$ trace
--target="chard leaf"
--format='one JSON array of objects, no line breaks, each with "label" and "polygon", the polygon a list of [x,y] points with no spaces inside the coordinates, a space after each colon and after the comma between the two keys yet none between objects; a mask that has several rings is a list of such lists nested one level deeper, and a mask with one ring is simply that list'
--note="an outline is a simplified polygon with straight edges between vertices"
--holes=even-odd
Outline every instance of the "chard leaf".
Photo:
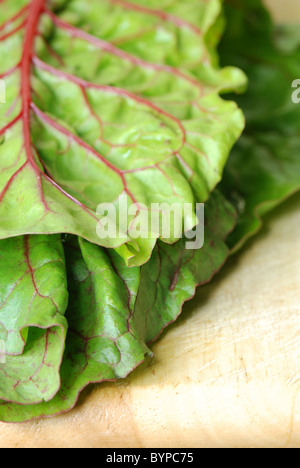
[{"label": "chard leaf", "polygon": [[0,241],[0,259],[1,263],[0,276],[0,340],[5,343],[5,353],[1,360],[0,367],[0,399],[26,404],[35,403],[52,398],[60,387],[60,366],[62,359],[67,328],[67,324],[64,314],[67,306],[68,298],[64,254],[59,236],[27,236]]},{"label": "chard leaf", "polygon": [[[142,2],[135,4],[106,0],[85,2],[81,0],[48,2],[44,0],[5,0],[0,3],[0,49],[1,53],[0,78],[6,82],[6,104],[1,105],[0,128],[0,238],[31,234],[72,233],[104,247],[115,248],[130,266],[141,265],[149,259],[157,238],[162,238],[162,231],[155,232],[146,240],[135,239],[132,233],[133,214],[124,227],[117,224],[121,231],[121,237],[100,239],[97,233],[97,206],[102,203],[114,203],[117,209],[121,196],[140,213],[144,208],[150,212],[152,203],[175,202],[180,204],[204,201],[220,179],[229,152],[243,128],[243,117],[235,103],[223,101],[218,94],[221,90],[235,89],[245,82],[244,74],[233,68],[219,69],[214,62],[206,37],[220,12],[220,3],[216,0],[196,2],[192,0],[185,2],[186,14],[177,2],[159,7],[155,2],[150,6]],[[179,238],[174,232],[164,242],[173,243]],[[188,221],[191,227],[197,223],[195,211]],[[145,47],[144,40],[152,43],[151,47]],[[150,37],[142,36],[148,30]]]},{"label": "chard leaf", "polygon": [[[136,252],[132,263],[132,242],[114,251],[89,243],[81,233],[90,229],[90,213],[94,216],[98,197],[105,196],[119,196],[117,173],[121,171],[140,202],[159,201],[171,193],[176,198],[181,188],[185,200],[205,201],[220,178],[228,152],[241,127],[241,115],[234,104],[221,100],[217,92],[240,88],[243,76],[232,68],[219,70],[215,50],[222,27],[219,1],[159,2],[108,0],[90,2],[55,0],[40,18],[40,36],[36,36],[31,78],[32,94],[30,130],[36,164],[62,198],[54,197],[59,216],[51,221],[53,229],[61,215],[68,226],[72,219],[74,228],[60,231],[79,234],[84,238],[68,237],[65,244],[70,300],[66,315],[69,325],[62,365],[59,351],[50,355],[56,366],[56,376],[34,373],[34,384],[42,396],[38,404],[19,404],[29,402],[27,384],[32,382],[32,365],[47,362],[35,357],[48,355],[40,344],[54,323],[46,317],[51,311],[51,302],[65,299],[65,286],[41,295],[25,296],[31,315],[39,325],[28,327],[28,320],[22,310],[13,324],[11,348],[21,354],[7,357],[18,361],[24,367],[7,367],[22,377],[25,385],[20,395],[12,394],[18,387],[3,385],[6,395],[0,403],[0,420],[17,422],[67,411],[74,406],[82,389],[90,383],[124,377],[151,352],[148,347],[167,325],[177,318],[184,302],[193,296],[197,285],[208,282],[225,261],[230,252],[227,242],[232,250],[257,230],[260,216],[299,187],[298,128],[298,108],[290,103],[290,85],[286,77],[298,72],[298,43],[281,32],[275,48],[273,30],[269,18],[257,0],[238,1],[238,11],[229,6],[227,10],[229,28],[221,49],[223,63],[232,63],[243,68],[251,76],[248,95],[238,99],[247,116],[248,126],[231,157],[221,189],[239,210],[238,227],[230,234],[235,225],[235,210],[220,191],[214,190],[206,206],[205,244],[201,250],[186,250],[184,238],[172,245],[160,241],[147,245],[135,245]],[[23,297],[22,281],[31,277],[30,270],[13,266],[8,276],[3,262],[3,287],[7,292],[15,288],[15,302]],[[29,2],[10,2],[4,13],[4,21],[16,15],[16,34],[22,31],[23,10],[15,12]],[[29,264],[20,246],[26,238],[33,242],[35,235],[6,242],[8,247],[18,246],[21,263]],[[13,55],[4,59],[13,71],[7,77],[18,80]],[[8,131],[15,130],[20,122],[17,104],[10,112],[18,119]],[[145,122],[150,131],[150,145],[141,137]],[[78,211],[67,211],[63,197],[76,204]],[[24,129],[22,125],[11,140],[12,149]],[[40,275],[41,284],[53,271],[47,269]],[[61,387],[52,385],[60,368]],[[32,308],[34,302],[47,313],[43,316]],[[41,251],[37,257],[42,264],[49,254]],[[288,58],[280,47],[294,48]],[[121,253],[134,268],[128,268],[117,252]],[[17,161],[24,157],[21,142]],[[12,317],[6,315],[4,333]],[[8,142],[6,129],[1,146]],[[5,170],[16,169],[12,161]],[[25,359],[27,350],[32,353],[30,359]],[[111,164],[119,169],[110,173]],[[73,108],[81,108],[75,117]],[[77,226],[72,216],[81,220]],[[125,145],[130,152],[124,157]],[[32,0],[31,7],[40,3]]]},{"label": "chard leaf", "polygon": [[155,339],[167,325],[175,320],[180,313],[183,302],[193,297],[197,284],[208,282],[224,262],[228,255],[228,249],[224,240],[235,224],[235,211],[222,195],[216,192],[206,206],[206,237],[204,247],[198,250],[187,250],[183,239],[174,245],[167,245],[159,240],[154,250],[150,261],[141,267],[128,268],[117,253],[89,243],[84,240],[69,239],[65,247],[69,274],[70,302],[66,315],[69,325],[65,351],[61,369],[61,388],[52,400],[33,405],[21,405],[3,401],[0,404],[0,417],[1,421],[18,422],[68,411],[74,406],[82,389],[90,383],[124,377],[144,360],[145,354],[152,354],[146,344]]},{"label": "chard leaf", "polygon": [[223,63],[231,63],[242,68],[249,78],[249,88],[246,94],[236,97],[236,100],[246,115],[246,129],[231,153],[221,186],[224,193],[236,207],[239,213],[237,226],[227,241],[234,252],[241,247],[249,237],[254,235],[262,226],[262,216],[288,197],[300,189],[300,104],[293,103],[292,94],[295,90],[292,86],[293,80],[300,78],[300,48],[298,33],[286,27],[278,27],[273,24],[269,14],[262,5],[261,0],[240,0],[226,4],[227,29],[221,44],[220,53]]},{"label": "chard leaf", "polygon": [[141,276],[135,311],[135,320],[140,334],[147,343],[154,341],[166,326],[175,321],[181,312],[183,304],[194,296],[197,286],[208,283],[223,265],[228,256],[228,248],[225,241],[236,224],[236,211],[218,190],[215,190],[205,205],[205,239],[203,248],[190,250],[185,247],[188,239],[184,238],[173,245],[169,245],[159,242],[150,260],[141,268]]}]

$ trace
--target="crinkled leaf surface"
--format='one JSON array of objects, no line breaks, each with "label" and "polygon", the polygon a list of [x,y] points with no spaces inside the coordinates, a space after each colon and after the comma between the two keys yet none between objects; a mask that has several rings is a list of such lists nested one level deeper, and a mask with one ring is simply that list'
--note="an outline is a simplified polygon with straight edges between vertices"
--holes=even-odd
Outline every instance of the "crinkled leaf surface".
[{"label": "crinkled leaf surface", "polygon": [[171,323],[179,316],[183,304],[194,296],[196,287],[209,282],[216,273],[223,265],[228,255],[228,248],[225,243],[226,238],[236,225],[236,212],[232,205],[227,201],[219,191],[215,190],[205,206],[205,239],[204,246],[200,249],[187,250],[185,238],[170,246],[159,242],[153,255],[149,261],[141,270],[141,276],[135,311],[135,320],[141,335],[146,342],[151,342],[157,338],[165,327]]},{"label": "crinkled leaf surface", "polygon": [[[1,107],[0,152],[0,236],[3,248],[3,305],[1,312],[3,338],[7,345],[6,361],[2,367],[0,416],[2,420],[17,421],[68,410],[75,404],[79,393],[88,383],[124,377],[149,354],[146,343],[156,338],[163,328],[178,316],[183,302],[193,295],[196,283],[207,282],[228,256],[224,239],[234,223],[234,211],[222,197],[210,201],[209,234],[203,251],[187,251],[182,240],[173,247],[159,241],[146,267],[127,268],[121,256],[131,265],[139,265],[148,260],[156,240],[132,241],[127,225],[125,245],[115,251],[103,249],[96,233],[97,205],[102,202],[117,203],[122,196],[141,211],[142,202],[148,208],[152,202],[186,203],[205,200],[220,179],[230,149],[243,127],[243,117],[235,104],[219,98],[220,90],[237,87],[244,83],[244,75],[232,68],[221,70],[215,66],[211,42],[205,39],[220,13],[219,1],[200,2],[201,15],[197,11],[200,3],[189,2],[189,19],[182,16],[177,4],[160,6],[101,1],[82,2],[10,1],[1,1],[0,49],[3,53],[0,74],[6,85],[6,104]],[[145,23],[155,40],[151,49],[127,50],[123,36],[144,40],[141,36]],[[68,288],[65,281],[63,256],[59,237],[33,234],[70,233],[81,236],[67,241]],[[102,20],[108,7],[112,25],[110,34]],[[69,326],[66,345],[64,341],[67,326],[64,316],[68,289],[70,296],[66,318]],[[120,247],[120,239],[103,242],[106,247]],[[161,56],[162,47],[171,37],[172,47]],[[189,224],[193,226],[197,219],[192,215]],[[189,69],[184,71],[178,66],[182,63]],[[176,238],[162,239],[170,243]]]},{"label": "crinkled leaf surface", "polygon": [[221,44],[220,53],[223,63],[231,63],[242,68],[249,78],[249,88],[247,93],[236,98],[246,117],[246,129],[231,153],[222,183],[222,190],[235,205],[239,213],[237,226],[228,240],[230,247],[235,250],[243,245],[246,239],[255,234],[261,226],[261,216],[292,194],[300,189],[300,105],[292,102],[292,82],[300,76],[300,46],[298,33],[287,28],[275,27],[260,0],[239,0],[233,3],[226,3],[227,29]]},{"label": "crinkled leaf surface", "polygon": [[60,386],[60,379],[59,372],[63,354],[67,329],[67,323],[64,315],[68,300],[66,273],[63,248],[59,236],[49,236],[42,235],[20,237],[0,241],[0,260],[1,264],[0,273],[0,338],[5,344],[5,355],[1,358],[0,369],[0,399],[26,404],[49,400],[55,395]]},{"label": "crinkled leaf surface", "polygon": [[[120,198],[125,196],[127,203],[135,206],[137,212],[151,209],[151,203],[176,202],[180,204],[204,201],[220,179],[230,149],[243,128],[243,117],[235,103],[221,100],[219,91],[240,87],[244,82],[244,75],[234,68],[218,69],[210,52],[212,42],[206,39],[220,12],[220,1],[186,1],[184,9],[177,0],[160,6],[156,1],[131,3],[106,0],[88,1],[5,0],[0,3],[0,50],[1,54],[0,77],[6,84],[7,93],[6,104],[1,106],[0,149],[0,238],[33,233],[72,233],[105,247],[120,247],[119,252],[130,266],[141,265],[149,259],[157,237],[163,237],[159,230],[146,240],[132,239],[134,213],[122,229],[123,237],[100,239],[97,234],[97,205],[111,202],[117,206]],[[197,221],[194,212],[188,221],[191,228]],[[174,232],[165,242],[174,242],[177,238]]]},{"label": "crinkled leaf surface", "polygon": [[[91,164],[88,152],[106,155],[102,164],[123,164],[119,170],[130,177],[125,181],[136,187],[136,173],[141,187],[141,200],[150,199],[156,175],[149,179],[149,193],[145,189],[144,171],[162,169],[165,181],[166,170],[174,188],[178,173],[189,181],[193,196],[199,201],[205,199],[222,174],[213,154],[225,161],[229,143],[234,136],[226,122],[231,122],[235,130],[237,122],[232,113],[235,107],[219,99],[215,89],[224,90],[241,82],[241,75],[232,69],[217,70],[210,66],[215,61],[214,50],[221,27],[218,2],[130,2],[111,0],[99,2],[90,1],[83,9],[81,1],[53,2],[41,20],[42,35],[36,38],[37,57],[33,58],[34,70],[32,82],[34,97],[31,107],[31,134],[37,163],[47,179],[64,196],[69,195],[79,208],[94,213],[96,200],[101,191],[91,180],[98,167],[85,173],[72,166],[71,182],[68,168],[71,157],[80,162],[84,150],[87,168]],[[176,319],[184,302],[193,296],[196,285],[207,282],[225,261],[229,252],[224,240],[235,225],[235,210],[218,191],[214,191],[206,207],[205,245],[201,250],[185,250],[184,239],[171,246],[159,241],[155,247],[149,262],[141,267],[127,268],[116,251],[103,249],[82,239],[70,238],[65,245],[68,269],[70,300],[66,316],[69,323],[65,352],[60,372],[61,387],[52,400],[23,405],[2,401],[0,405],[0,420],[21,421],[66,411],[73,407],[81,390],[89,383],[124,377],[150,352],[146,344],[157,338],[165,326]],[[297,72],[296,52],[286,62],[283,53],[274,48],[270,23],[257,1],[239,2],[239,6],[250,7],[251,25],[244,23],[241,14],[228,9],[231,28],[225,39],[223,62],[240,65],[250,75],[250,90],[241,102],[250,123],[233,154],[222,189],[236,205],[240,213],[239,223],[230,240],[231,247],[256,229],[257,217],[298,187],[297,128],[296,107],[291,107],[283,81],[275,80]],[[159,128],[170,145],[179,143],[184,130],[186,139],[180,150],[164,158],[165,146],[157,144],[154,152],[134,134],[134,128],[141,130],[141,114],[152,132],[154,119],[160,120]],[[14,325],[14,340],[19,349],[36,342],[27,331],[26,318],[22,316]],[[199,101],[195,101],[192,89],[199,81],[203,90]],[[151,158],[155,152],[157,158],[150,168],[140,165],[143,158]],[[127,156],[133,166],[127,166],[123,157],[124,144],[132,146]],[[71,110],[74,103],[86,112],[75,117]],[[287,36],[279,36],[280,44],[291,45]],[[46,296],[34,298],[51,308]],[[131,129],[127,124],[128,114],[135,120]],[[16,282],[17,272],[11,282],[7,281],[8,289]],[[42,375],[34,384],[45,383]],[[43,389],[43,394],[51,389],[49,383]],[[99,62],[94,62],[95,52],[99,53]],[[87,57],[91,66],[82,66]],[[102,18],[97,16],[101,4]],[[247,43],[248,56],[242,43]],[[180,131],[175,119],[182,124]],[[100,181],[106,191],[104,178]],[[47,258],[42,252],[39,260]],[[88,174],[84,182],[80,177]]]},{"label": "crinkled leaf surface", "polygon": [[196,284],[208,282],[224,262],[228,254],[228,249],[224,240],[235,224],[235,211],[220,194],[215,193],[207,205],[206,240],[202,249],[192,251],[185,249],[184,239],[173,245],[167,245],[159,241],[153,252],[150,262],[141,267],[128,268],[117,253],[89,243],[84,240],[69,240],[66,245],[66,257],[68,261],[70,293],[70,302],[66,315],[69,325],[65,351],[61,369],[61,388],[52,400],[34,405],[19,405],[2,401],[0,405],[0,419],[6,421],[22,421],[66,411],[73,407],[81,390],[89,383],[124,377],[144,359],[145,354],[151,353],[145,344],[156,338],[165,326],[174,321],[180,313],[183,302],[194,296]]}]

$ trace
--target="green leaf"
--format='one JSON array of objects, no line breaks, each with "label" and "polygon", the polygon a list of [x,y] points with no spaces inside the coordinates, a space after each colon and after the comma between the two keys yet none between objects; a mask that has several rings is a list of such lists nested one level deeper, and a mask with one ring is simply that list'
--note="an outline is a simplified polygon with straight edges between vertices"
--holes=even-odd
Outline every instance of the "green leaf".
[{"label": "green leaf", "polygon": [[42,236],[27,236],[0,241],[0,341],[5,344],[5,353],[2,357],[0,365],[0,398],[4,400],[13,401],[24,404],[35,403],[51,399],[60,388],[60,366],[62,359],[67,329],[67,324],[64,314],[67,306],[68,298],[64,254],[59,236]]},{"label": "green leaf", "polygon": [[246,129],[230,155],[221,186],[224,193],[235,205],[239,213],[237,226],[227,241],[234,251],[241,247],[249,237],[254,235],[260,228],[262,223],[262,216],[292,194],[300,189],[300,104],[295,104],[292,100],[292,94],[295,90],[292,86],[293,80],[300,78],[300,52],[299,35],[293,29],[274,26],[268,13],[259,0],[238,0],[234,4],[226,3],[227,30],[221,44],[220,53],[223,63],[229,63],[242,68],[249,78],[249,88],[247,94],[235,98],[246,115]]},{"label": "green leaf", "polygon": [[204,245],[201,249],[186,249],[187,238],[184,238],[173,245],[167,245],[159,242],[149,262],[142,267],[141,276],[135,311],[135,319],[140,334],[147,343],[155,340],[166,326],[175,321],[181,312],[183,304],[194,296],[197,286],[202,285],[210,281],[223,265],[228,256],[228,248],[224,241],[236,225],[236,213],[233,207],[223,196],[219,191],[215,190],[205,205]]},{"label": "green leaf", "polygon": [[[209,34],[220,13],[219,0],[185,2],[185,9],[177,2],[170,6],[141,2],[133,4],[111,0],[79,0],[54,2],[50,11],[44,0],[19,1],[7,0],[0,3],[0,50],[1,54],[0,79],[5,81],[7,92],[6,103],[0,106],[0,238],[31,234],[71,233],[108,248],[117,248],[129,266],[141,265],[149,259],[157,238],[169,243],[179,240],[174,231],[164,240],[161,231],[155,232],[146,240],[135,239],[132,233],[133,214],[122,227],[118,215],[114,222],[121,232],[117,237],[100,238],[97,233],[100,215],[96,208],[103,203],[114,203],[119,216],[118,202],[122,196],[140,212],[147,210],[150,216],[152,203],[194,203],[206,200],[220,179],[230,150],[243,128],[243,115],[234,103],[225,101],[218,95],[222,90],[235,89],[245,82],[244,74],[233,68],[220,69],[215,63]],[[189,219],[191,227],[197,223],[195,211]]]},{"label": "green leaf", "polygon": [[[298,148],[298,108],[291,100],[291,84],[299,71],[299,43],[294,34],[281,28],[276,34],[269,17],[258,1],[243,0],[235,7],[227,6],[228,30],[221,48],[222,61],[241,67],[249,77],[249,91],[237,100],[247,116],[246,130],[233,150],[220,189],[238,209],[238,223],[235,229],[236,211],[219,190],[214,190],[206,204],[205,244],[202,249],[188,250],[183,239],[170,246],[165,242],[133,244],[130,238],[116,250],[108,250],[84,240],[68,236],[65,243],[70,299],[66,316],[69,326],[62,364],[61,355],[66,326],[63,314],[67,303],[61,247],[57,236],[27,236],[3,241],[2,268],[0,276],[3,299],[0,335],[15,356],[6,355],[7,362],[1,368],[5,379],[0,384],[0,420],[17,422],[67,411],[75,405],[80,391],[90,383],[124,377],[150,354],[149,345],[180,314],[183,303],[193,297],[197,285],[207,283],[221,267],[231,252],[241,246],[261,226],[261,216],[300,187]],[[233,69],[218,70],[214,48],[223,26],[217,1],[201,5],[203,31],[195,30],[196,3],[191,1],[184,9],[176,2],[165,7],[163,16],[158,4],[103,1],[101,7],[106,14],[98,18],[95,2],[91,1],[88,8],[81,9],[81,0],[67,3],[56,1],[59,17],[49,13],[54,25],[45,17],[42,21],[44,38],[36,40],[39,58],[34,58],[34,96],[31,134],[45,174],[73,200],[95,213],[98,198],[119,197],[117,171],[127,175],[126,182],[134,191],[140,202],[162,201],[170,195],[192,201],[204,201],[220,179],[228,150],[236,137],[241,115],[234,104],[221,100],[217,93],[233,88],[240,91],[241,74]],[[189,42],[195,36],[203,38],[209,63],[207,70],[192,59],[200,50],[201,42]],[[101,48],[101,60],[95,68],[82,67],[82,56],[94,55]],[[195,79],[206,90],[195,113]],[[146,144],[141,135],[146,125],[151,131]],[[137,265],[147,260],[151,253],[149,261],[142,266],[127,267],[122,258]],[[124,159],[124,145],[132,145],[132,153]],[[16,302],[21,299],[28,313],[16,308]],[[185,135],[184,145],[176,152],[183,131]],[[182,34],[179,46],[174,39],[180,28]],[[74,117],[72,106],[85,110]],[[166,27],[157,33],[157,20]],[[99,162],[89,159],[97,151]],[[145,163],[151,161],[151,178]],[[154,168],[162,174],[162,181],[158,180]],[[162,43],[167,37],[167,46],[163,50]],[[30,242],[37,254],[28,249]],[[114,164],[118,170],[110,172]]]},{"label": "green leaf", "polygon": [[0,419],[4,421],[16,422],[55,414],[69,410],[74,406],[82,389],[91,382],[99,382],[124,377],[144,360],[145,355],[150,353],[147,343],[154,340],[168,324],[174,321],[180,313],[183,302],[194,296],[196,285],[208,282],[219,269],[229,254],[224,240],[235,224],[235,211],[217,191],[206,206],[206,236],[204,247],[198,250],[186,250],[186,238],[171,246],[159,241],[154,250],[150,261],[142,267],[127,268],[119,255],[112,250],[107,250],[82,240],[70,239],[66,245],[66,256],[68,260],[70,301],[66,315],[69,325],[65,351],[61,369],[61,388],[52,400],[34,405],[19,405],[2,401],[0,405]]}]

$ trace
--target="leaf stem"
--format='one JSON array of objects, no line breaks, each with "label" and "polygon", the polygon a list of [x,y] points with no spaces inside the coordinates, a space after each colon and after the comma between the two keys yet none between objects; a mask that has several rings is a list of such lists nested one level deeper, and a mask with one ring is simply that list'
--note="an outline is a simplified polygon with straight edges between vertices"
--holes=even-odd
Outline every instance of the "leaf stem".
[{"label": "leaf stem", "polygon": [[21,91],[22,105],[23,129],[24,141],[24,146],[26,153],[28,162],[37,170],[37,168],[32,151],[30,131],[30,108],[32,100],[31,93],[31,84],[30,80],[31,74],[32,59],[34,54],[34,44],[37,33],[38,25],[40,17],[44,10],[45,6],[45,0],[32,0],[31,5],[30,3],[26,25],[23,49],[23,53],[21,61],[21,79],[22,87]]}]

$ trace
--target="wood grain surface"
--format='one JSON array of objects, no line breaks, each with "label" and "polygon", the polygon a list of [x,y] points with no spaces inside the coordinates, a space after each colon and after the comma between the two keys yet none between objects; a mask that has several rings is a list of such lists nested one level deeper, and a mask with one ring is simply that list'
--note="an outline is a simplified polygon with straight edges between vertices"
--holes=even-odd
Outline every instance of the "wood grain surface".
[{"label": "wood grain surface", "polygon": [[286,21],[290,22],[299,23],[300,19],[300,4],[299,0],[264,0],[264,2],[271,10],[276,21],[279,22],[286,22]]},{"label": "wood grain surface", "polygon": [[232,258],[210,285],[199,288],[194,299],[186,305],[178,322],[172,325],[152,347],[155,355],[152,360],[148,360],[125,380],[89,387],[80,399],[78,406],[69,413],[52,418],[21,424],[0,424],[0,448],[48,448],[153,447],[193,448],[197,447],[232,448],[269,448],[300,447],[300,209],[299,194],[284,204],[266,219],[265,227],[243,252]]}]

